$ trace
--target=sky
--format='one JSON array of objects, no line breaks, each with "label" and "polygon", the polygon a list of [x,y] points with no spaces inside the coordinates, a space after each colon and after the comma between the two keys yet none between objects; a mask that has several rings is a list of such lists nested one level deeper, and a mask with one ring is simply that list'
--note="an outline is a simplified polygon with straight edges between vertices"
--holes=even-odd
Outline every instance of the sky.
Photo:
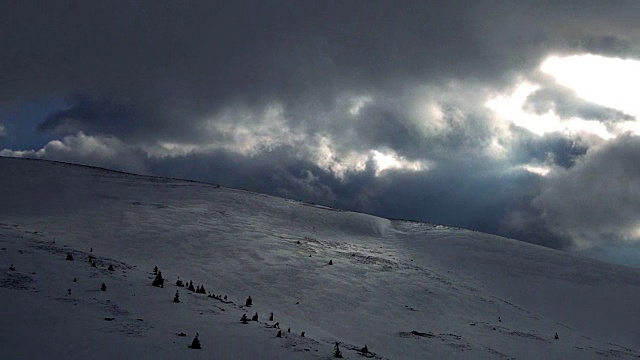
[{"label": "sky", "polygon": [[628,265],[640,266],[640,25],[640,1],[587,1],[236,1],[63,1],[48,2],[0,1],[0,155],[66,161],[137,173],[194,179],[392,218],[412,219],[487,232]]}]

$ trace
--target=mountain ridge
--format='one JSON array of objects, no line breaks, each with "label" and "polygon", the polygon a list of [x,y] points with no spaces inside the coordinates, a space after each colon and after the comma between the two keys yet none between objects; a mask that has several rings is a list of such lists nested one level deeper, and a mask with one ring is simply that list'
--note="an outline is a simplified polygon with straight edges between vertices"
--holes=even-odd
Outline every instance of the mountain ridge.
[{"label": "mountain ridge", "polygon": [[[146,355],[164,358],[175,356],[213,356],[209,348],[211,332],[231,344],[239,341],[238,320],[245,309],[230,306],[220,311],[218,301],[185,294],[172,284],[178,276],[219,295],[227,294],[239,307],[250,294],[261,317],[273,311],[282,326],[292,327],[296,334],[282,340],[252,330],[250,340],[263,345],[266,358],[330,357],[335,340],[346,345],[345,358],[358,358],[356,348],[365,344],[381,358],[599,358],[608,353],[627,359],[637,356],[640,339],[634,324],[640,322],[640,271],[474,231],[408,221],[385,219],[365,214],[329,209],[321,206],[198,182],[138,175],[67,164],[0,158],[0,216],[2,241],[8,250],[0,252],[0,261],[16,263],[18,270],[32,263],[21,259],[30,248],[56,240],[55,251],[43,250],[30,261],[42,264],[42,269],[65,266],[47,256],[68,248],[84,257],[90,247],[105,261],[120,262],[119,271],[128,271],[129,278],[117,278],[153,303],[160,301],[170,302],[176,289],[185,297],[183,317],[197,323],[200,311],[211,311],[220,322],[200,330],[205,351],[197,355],[163,347],[166,340],[153,332],[161,325],[140,332],[130,350],[135,354],[138,346],[155,350]],[[0,286],[4,299],[17,293],[26,299],[33,290],[51,294],[53,289],[33,279],[28,291]],[[144,312],[145,304],[139,304],[123,291],[112,300],[129,313]],[[169,283],[164,290],[152,289],[148,271],[157,265]],[[257,358],[260,348],[248,348],[246,354],[227,350],[227,358]],[[182,321],[151,314],[151,322],[179,327]],[[59,294],[40,301],[59,309]],[[3,270],[3,284],[13,278],[9,270]],[[293,344],[307,347],[309,351],[292,352]],[[114,277],[112,273],[96,273],[96,279]],[[84,354],[78,349],[70,353],[71,359]],[[5,342],[21,342],[10,335]]]}]

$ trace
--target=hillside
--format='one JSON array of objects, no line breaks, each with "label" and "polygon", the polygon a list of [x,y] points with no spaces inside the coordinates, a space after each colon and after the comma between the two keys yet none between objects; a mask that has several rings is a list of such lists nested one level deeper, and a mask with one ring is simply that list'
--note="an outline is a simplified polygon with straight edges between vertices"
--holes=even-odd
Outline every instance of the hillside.
[{"label": "hillside", "polygon": [[[60,163],[0,157],[0,296],[1,302],[0,359],[52,358],[257,359],[332,358],[334,342],[339,342],[345,359],[365,358],[355,351],[366,344],[376,359],[567,359],[636,358],[640,357],[640,270],[614,265],[487,234],[420,223],[386,219],[196,182],[141,176]],[[228,303],[174,286],[177,278],[203,286],[213,294],[228,297]],[[156,265],[166,280],[164,288],[151,286]],[[260,321],[242,325],[239,320],[244,312],[250,317],[257,312]],[[187,348],[197,331],[203,350]],[[276,338],[277,329],[267,328],[278,321],[284,337]],[[254,305],[245,309],[244,300],[251,295]],[[181,303],[171,302],[178,289]],[[90,255],[96,258],[96,268],[87,261]],[[100,291],[101,282],[107,284],[107,291]],[[70,252],[75,261],[64,260]],[[275,321],[267,320],[271,311]]]}]

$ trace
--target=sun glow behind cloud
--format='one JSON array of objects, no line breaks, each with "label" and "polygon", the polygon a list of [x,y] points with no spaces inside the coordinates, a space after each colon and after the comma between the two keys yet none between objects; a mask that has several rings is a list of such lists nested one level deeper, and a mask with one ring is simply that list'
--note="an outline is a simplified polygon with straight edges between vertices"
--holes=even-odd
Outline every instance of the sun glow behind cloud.
[{"label": "sun glow behind cloud", "polygon": [[611,58],[588,54],[563,57],[551,56],[544,61],[540,67],[541,71],[552,76],[559,83],[576,91],[577,95],[583,99],[622,111],[636,117],[640,117],[640,102],[637,97],[640,92],[640,61],[627,59]]},{"label": "sun glow behind cloud", "polygon": [[[640,119],[640,104],[637,100],[637,95],[640,91],[640,61],[606,57],[588,54],[563,57],[551,56],[544,60],[540,66],[540,71],[552,77],[561,85],[571,89],[583,100],[621,111]],[[640,134],[640,124],[636,121],[619,122],[609,128],[601,121],[576,117],[562,118],[552,110],[542,114],[531,113],[524,110],[524,105],[530,95],[540,89],[541,85],[525,80],[515,86],[513,92],[495,95],[484,104],[500,118],[539,135],[554,132],[560,132],[568,135],[581,134],[593,134],[605,140],[612,139],[625,132]]]},{"label": "sun glow behind cloud", "polygon": [[540,86],[524,81],[517,85],[514,91],[509,94],[502,94],[494,97],[488,100],[485,105],[495,113],[500,118],[506,121],[509,121],[518,126],[526,129],[537,135],[542,135],[552,132],[561,132],[567,134],[587,133],[596,135],[603,139],[610,139],[614,137],[601,122],[582,119],[577,117],[573,117],[569,119],[563,119],[552,111],[549,111],[543,114],[536,114],[525,111],[523,108],[528,96],[540,88]]}]

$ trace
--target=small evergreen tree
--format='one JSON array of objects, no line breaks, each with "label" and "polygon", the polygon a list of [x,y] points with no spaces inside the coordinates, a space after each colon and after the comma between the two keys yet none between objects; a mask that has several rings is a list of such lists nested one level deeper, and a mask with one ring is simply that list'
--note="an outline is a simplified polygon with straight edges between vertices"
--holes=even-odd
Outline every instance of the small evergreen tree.
[{"label": "small evergreen tree", "polygon": [[303,330],[301,333],[301,337],[305,337],[305,333]]},{"label": "small evergreen tree", "polygon": [[328,264],[329,265],[333,265],[333,263],[331,259]]},{"label": "small evergreen tree", "polygon": [[555,339],[559,339],[558,333],[556,332],[554,337]]},{"label": "small evergreen tree", "polygon": [[195,291],[195,289],[191,280],[187,289],[190,291]]},{"label": "small evergreen tree", "polygon": [[276,336],[279,338],[283,337],[282,336],[281,330],[279,330]]},{"label": "small evergreen tree", "polygon": [[68,253],[66,257],[66,260],[73,261],[74,259],[71,253]]},{"label": "small evergreen tree", "polygon": [[340,351],[339,346],[339,342],[336,342],[334,349],[334,357],[337,358],[343,358],[343,357]]},{"label": "small evergreen tree", "polygon": [[274,312],[271,312],[269,317],[269,321],[273,321],[274,320],[273,313]]},{"label": "small evergreen tree", "polygon": [[156,275],[157,275],[158,271],[158,269],[156,265],[153,270],[153,274]]},{"label": "small evergreen tree", "polygon": [[163,277],[162,276],[161,271],[158,271],[155,278],[152,283],[153,286],[159,287],[163,287],[164,281]]},{"label": "small evergreen tree", "polygon": [[111,271],[115,271],[114,267],[110,264],[108,267],[108,270]]},{"label": "small evergreen tree", "polygon": [[256,312],[252,318],[252,321],[258,321],[258,313]]},{"label": "small evergreen tree", "polygon": [[245,304],[246,307],[248,307],[252,306],[252,300],[251,296],[249,296],[246,301]]},{"label": "small evergreen tree", "polygon": [[176,282],[176,286],[183,287],[184,287],[184,285],[182,281],[181,279],[180,281],[179,277]]},{"label": "small evergreen tree", "polygon": [[365,346],[361,349],[361,353],[366,356],[369,355],[369,351],[367,346],[365,343]]},{"label": "small evergreen tree", "polygon": [[179,293],[177,289],[173,300],[174,303],[180,303],[179,297]]},{"label": "small evergreen tree", "polygon": [[105,283],[102,283],[101,287],[101,291],[106,291],[106,287],[107,288]]},{"label": "small evergreen tree", "polygon": [[247,324],[248,324],[248,319],[246,313],[244,314],[243,315],[240,320],[242,322],[240,323]]},{"label": "small evergreen tree", "polygon": [[91,264],[92,267],[97,267],[96,263],[94,260]]},{"label": "small evergreen tree", "polygon": [[196,335],[193,340],[191,345],[190,348],[195,349],[201,349],[201,345],[198,338],[199,336],[199,334],[197,332]]}]

